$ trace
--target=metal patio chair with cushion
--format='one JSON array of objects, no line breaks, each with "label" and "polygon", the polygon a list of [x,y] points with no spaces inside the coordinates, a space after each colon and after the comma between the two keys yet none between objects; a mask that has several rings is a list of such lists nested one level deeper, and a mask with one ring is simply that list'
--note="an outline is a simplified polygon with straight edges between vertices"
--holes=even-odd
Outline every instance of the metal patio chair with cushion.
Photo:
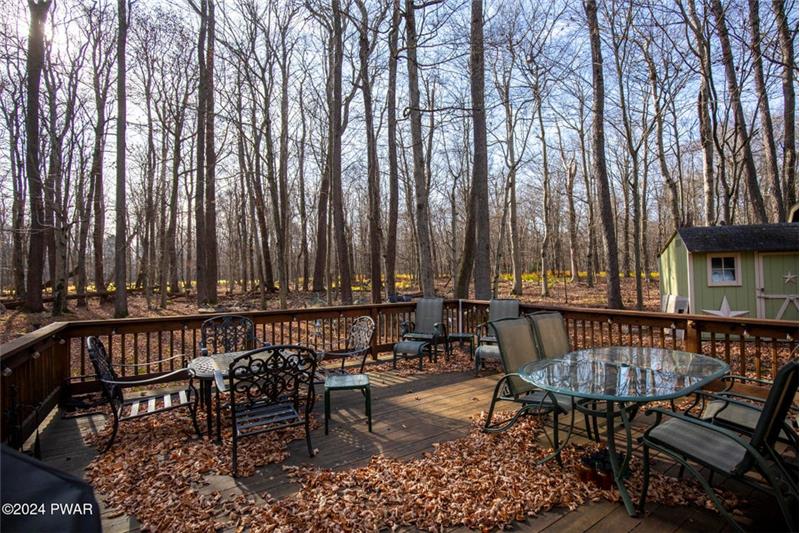
[{"label": "metal patio chair with cushion", "polygon": [[238,315],[220,315],[205,320],[201,325],[201,338],[199,345],[201,355],[206,356],[210,354],[249,350],[254,349],[262,345],[269,345],[259,341],[256,336],[254,322],[249,318]]},{"label": "metal patio chair with cushion", "polygon": [[444,302],[442,298],[422,298],[416,304],[414,321],[403,321],[400,326],[401,330],[401,340],[408,341],[426,342],[432,346],[432,356],[435,360],[437,354],[437,348],[439,344],[445,344],[445,353],[449,356],[449,347],[447,329],[444,320]]},{"label": "metal patio chair with cushion", "polygon": [[[555,394],[537,388],[525,381],[519,376],[518,371],[524,364],[544,358],[535,339],[531,322],[527,317],[503,319],[488,323],[497,340],[500,352],[502,365],[505,373],[500,379],[495,387],[484,427],[484,432],[500,432],[509,429],[520,416],[528,414],[539,415],[553,413],[554,448],[558,448],[558,414],[569,412],[573,407],[573,400],[569,397]],[[519,408],[511,418],[497,423],[491,421],[497,401],[506,401],[520,404]]]},{"label": "metal patio chair with cushion", "polygon": [[477,375],[486,360],[499,360],[500,356],[495,335],[490,335],[488,323],[494,321],[506,318],[515,318],[519,316],[519,301],[515,299],[491,299],[489,306],[489,314],[488,321],[480,324],[476,327],[476,335],[478,338],[478,347],[475,351],[475,370]]},{"label": "metal patio chair with cushion", "polygon": [[294,345],[277,345],[255,349],[240,356],[231,362],[228,372],[227,382],[220,371],[214,371],[218,389],[230,393],[229,405],[232,422],[232,473],[235,478],[238,473],[238,445],[240,439],[289,427],[304,426],[309,457],[314,455],[310,435],[310,416],[315,400],[314,379],[318,356],[311,348]]},{"label": "metal patio chair with cushion", "polygon": [[[104,345],[97,337],[87,337],[87,349],[98,380],[100,382],[102,395],[110,405],[113,418],[113,427],[112,434],[102,452],[111,448],[117,434],[120,422],[143,417],[181,408],[188,409],[195,430],[199,437],[200,432],[196,417],[198,394],[192,382],[193,373],[188,368],[182,368],[154,378],[139,380],[120,380],[109,358]],[[147,395],[139,394],[126,398],[123,390],[178,380],[179,379],[188,379],[188,387],[177,391],[161,391]],[[174,360],[180,360],[183,367],[186,363],[185,356],[181,354],[170,358],[137,365],[116,365],[128,367],[142,367]]]},{"label": "metal patio chair with cushion", "polygon": [[[691,473],[700,483],[719,511],[736,530],[742,530],[722,504],[711,485],[697,469],[691,465],[690,461],[722,475],[774,496],[789,527],[796,531],[798,498],[797,479],[797,468],[788,469],[774,446],[782,429],[798,388],[798,364],[796,360],[784,366],[779,372],[764,403],[753,432],[744,436],[731,429],[669,410],[660,408],[648,409],[646,415],[656,413],[656,422],[642,435],[644,474],[643,487],[639,505],[642,510],[646,500],[649,478],[649,455],[651,448],[661,452],[675,460]],[[758,473],[764,482],[759,482],[751,473]]]},{"label": "metal patio chair with cushion", "polygon": [[370,316],[360,316],[354,320],[349,329],[348,335],[345,348],[336,350],[327,351],[321,354],[321,360],[341,358],[341,366],[338,373],[344,373],[344,367],[345,363],[348,358],[361,358],[361,363],[359,369],[359,373],[363,373],[366,361],[371,349],[372,341],[375,334],[375,322]]}]

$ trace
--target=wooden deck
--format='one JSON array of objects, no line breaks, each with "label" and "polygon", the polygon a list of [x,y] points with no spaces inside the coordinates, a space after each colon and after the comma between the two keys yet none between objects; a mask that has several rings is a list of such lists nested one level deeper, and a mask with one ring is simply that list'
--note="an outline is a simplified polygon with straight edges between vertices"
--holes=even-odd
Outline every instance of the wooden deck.
[{"label": "wooden deck", "polygon": [[[432,449],[432,443],[460,438],[470,430],[470,418],[487,409],[497,375],[476,377],[469,373],[429,374],[402,376],[395,372],[370,372],[373,392],[373,434],[367,431],[362,395],[351,391],[333,393],[331,432],[325,437],[322,427],[312,432],[312,440],[319,453],[313,460],[308,457],[302,440],[290,444],[291,455],[283,464],[310,464],[323,468],[346,469],[366,464],[371,456],[380,453],[396,458],[412,457]],[[584,505],[571,512],[560,509],[544,513],[528,521],[515,524],[515,529],[521,531],[697,531],[710,532],[728,530],[717,513],[692,507],[673,508],[649,503],[645,517],[630,518],[621,504],[603,502]],[[97,452],[85,445],[80,432],[96,431],[104,426],[104,417],[98,415],[73,419],[63,419],[54,412],[41,436],[43,459],[63,470],[81,476],[85,467]],[[253,476],[234,480],[229,476],[210,476],[205,491],[217,490],[227,495],[267,491],[276,498],[283,498],[295,492],[299,486],[287,480],[281,463],[261,467]],[[742,525],[749,530],[775,531],[783,529],[776,506],[743,486],[730,486],[740,494],[752,498],[742,518]],[[106,532],[137,531],[139,523],[132,517],[107,518],[104,512],[103,525]],[[655,468],[677,474],[677,467],[661,461]],[[640,429],[648,424],[645,417],[639,415],[634,423]],[[318,418],[322,420],[321,400],[316,408]]]}]

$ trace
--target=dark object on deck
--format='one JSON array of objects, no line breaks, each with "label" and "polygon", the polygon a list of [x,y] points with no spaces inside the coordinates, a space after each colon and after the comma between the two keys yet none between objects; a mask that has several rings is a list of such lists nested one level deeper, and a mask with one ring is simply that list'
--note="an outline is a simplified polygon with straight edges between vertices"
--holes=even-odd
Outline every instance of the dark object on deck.
[{"label": "dark object on deck", "polygon": [[434,361],[433,351],[429,342],[422,340],[418,341],[412,340],[406,340],[394,344],[393,349],[392,367],[396,369],[396,365],[398,357],[409,358],[419,358],[419,370],[423,370],[423,361],[425,353],[428,353],[430,361]]},{"label": "dark object on deck", "polygon": [[[164,359],[141,364],[131,364],[123,366],[134,368],[178,360],[182,368],[151,379],[122,381],[118,378],[102,342],[97,337],[87,337],[87,349],[105,400],[109,402],[114,420],[112,434],[103,450],[107,451],[113,444],[121,421],[139,418],[181,408],[187,408],[191,416],[194,428],[199,437],[200,432],[196,417],[198,394],[192,382],[193,372],[185,367],[186,361],[183,354]],[[125,400],[122,390],[172,381],[182,378],[188,380],[188,388],[176,392],[162,391],[145,396],[137,395]]]},{"label": "dark object on deck", "polygon": [[409,302],[413,301],[412,297],[405,295],[400,295],[393,293],[388,295],[388,299],[390,303],[402,303]]},{"label": "dark object on deck", "polygon": [[[644,509],[649,481],[649,454],[651,448],[664,453],[681,464],[682,470],[687,469],[701,485],[718,510],[735,530],[742,530],[731,514],[726,510],[710,483],[689,461],[736,480],[775,497],[788,527],[793,531],[797,531],[798,485],[798,468],[789,466],[774,448],[784,424],[798,387],[798,361],[794,360],[785,365],[778,373],[761,411],[753,434],[743,436],[726,428],[682,414],[663,409],[648,409],[646,415],[657,414],[656,423],[642,435],[644,478],[639,510]],[[766,483],[760,483],[748,474],[753,471],[759,474]],[[663,416],[669,419],[662,423]]]},{"label": "dark object on deck", "polygon": [[3,511],[0,517],[0,528],[4,533],[44,531],[87,533],[101,532],[100,508],[90,485],[86,482],[12,449],[3,444],[0,458],[1,486],[0,495],[3,505]]},{"label": "dark object on deck", "polygon": [[314,457],[310,436],[310,416],[315,400],[314,381],[318,356],[311,348],[294,345],[278,345],[259,348],[238,357],[231,362],[228,373],[228,387],[224,383],[224,378],[219,371],[214,372],[218,389],[225,389],[230,392],[230,404],[232,423],[232,476],[238,476],[238,442],[240,438],[300,425],[304,426],[309,456]]},{"label": "dark object on deck", "polygon": [[434,360],[437,354],[438,344],[444,343],[446,358],[450,355],[447,328],[444,322],[444,302],[442,298],[424,298],[417,301],[414,321],[403,321],[400,326],[401,341],[425,341],[432,346]]}]

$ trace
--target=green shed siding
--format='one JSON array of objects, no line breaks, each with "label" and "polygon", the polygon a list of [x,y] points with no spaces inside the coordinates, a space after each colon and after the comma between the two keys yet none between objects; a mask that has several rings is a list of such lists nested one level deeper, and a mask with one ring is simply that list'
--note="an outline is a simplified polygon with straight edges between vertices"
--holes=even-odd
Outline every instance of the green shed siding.
[{"label": "green shed siding", "polygon": [[[753,252],[740,252],[739,277],[742,286],[708,286],[708,275],[707,258],[709,254],[703,253],[692,254],[694,290],[694,312],[702,314],[705,309],[714,310],[720,309],[724,295],[726,296],[731,309],[735,311],[747,310],[749,313],[745,316],[753,318],[757,317],[756,295],[756,287],[755,256]],[[725,255],[725,252],[710,254],[713,255]]]},{"label": "green shed siding", "polygon": [[[791,295],[798,297],[798,254],[765,254],[761,257],[763,268],[764,294],[769,295]],[[764,310],[765,308],[764,318],[776,318],[778,312],[785,302],[785,298],[765,298]],[[787,320],[798,320],[798,309],[790,302],[780,318]],[[786,274],[794,275],[794,278],[789,278],[787,283]]]},{"label": "green shed siding", "polygon": [[661,295],[665,296],[670,294],[689,298],[688,275],[688,267],[687,250],[680,236],[676,234],[675,236],[659,257],[659,270]]}]

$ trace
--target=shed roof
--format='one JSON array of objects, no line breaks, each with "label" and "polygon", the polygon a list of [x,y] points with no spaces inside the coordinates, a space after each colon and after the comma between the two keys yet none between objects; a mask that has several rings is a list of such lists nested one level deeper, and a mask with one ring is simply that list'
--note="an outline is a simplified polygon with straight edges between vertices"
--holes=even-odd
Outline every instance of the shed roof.
[{"label": "shed roof", "polygon": [[690,252],[766,251],[777,252],[785,252],[798,251],[798,223],[780,223],[778,224],[767,224],[691,227],[678,228],[677,232]]}]

